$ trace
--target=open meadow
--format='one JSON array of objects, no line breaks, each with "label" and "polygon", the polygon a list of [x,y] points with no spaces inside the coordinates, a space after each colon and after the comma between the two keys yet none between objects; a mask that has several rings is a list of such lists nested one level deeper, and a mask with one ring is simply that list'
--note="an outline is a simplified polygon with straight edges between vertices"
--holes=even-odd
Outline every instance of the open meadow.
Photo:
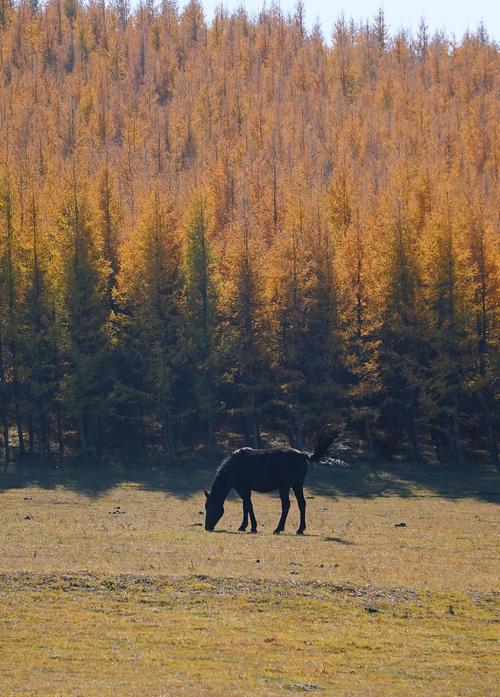
[{"label": "open meadow", "polygon": [[211,470],[155,467],[135,469],[69,467],[53,471],[26,465],[0,476],[0,695],[237,695],[246,696],[314,693],[329,695],[493,695],[499,680],[498,661],[498,502],[500,485],[497,474],[487,471],[468,474],[392,465],[390,470],[355,465],[336,471],[315,467],[307,480],[308,527],[305,537],[294,536],[299,511],[293,499],[285,535],[271,535],[281,510],[278,497],[258,494],[253,499],[260,532],[256,535],[235,532],[241,520],[241,502],[234,497],[227,502],[225,515],[214,533],[203,530],[203,487],[210,485]]}]

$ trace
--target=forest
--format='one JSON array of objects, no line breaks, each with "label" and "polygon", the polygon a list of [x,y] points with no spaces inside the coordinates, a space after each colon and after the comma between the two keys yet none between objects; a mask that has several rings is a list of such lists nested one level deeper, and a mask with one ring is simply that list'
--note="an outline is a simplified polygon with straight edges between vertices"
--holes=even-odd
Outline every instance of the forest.
[{"label": "forest", "polygon": [[429,31],[424,19],[414,33],[389,27],[382,11],[362,24],[340,15],[329,36],[318,25],[308,30],[301,2],[290,15],[271,5],[255,15],[219,9],[209,22],[197,0],[180,9],[173,0],[148,0],[131,9],[127,0],[47,0],[0,0],[0,455],[6,462],[29,455],[58,459],[74,454],[94,458],[108,452],[161,453],[166,460],[194,450],[214,459],[227,433],[239,434],[242,444],[259,447],[270,433],[283,434],[294,447],[304,448],[325,422],[342,422],[371,458],[398,456],[421,461],[429,458],[459,466],[481,460],[498,463],[500,369],[498,46],[482,25],[459,38]]}]

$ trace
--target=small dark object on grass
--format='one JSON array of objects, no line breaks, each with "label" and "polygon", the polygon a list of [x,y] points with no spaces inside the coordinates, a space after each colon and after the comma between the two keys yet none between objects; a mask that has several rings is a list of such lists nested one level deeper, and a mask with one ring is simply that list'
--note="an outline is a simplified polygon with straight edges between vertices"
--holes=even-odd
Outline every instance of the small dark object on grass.
[{"label": "small dark object on grass", "polygon": [[451,615],[455,615],[455,613],[452,605],[450,604],[448,608],[447,613]]},{"label": "small dark object on grass", "polygon": [[339,433],[330,429],[321,432],[313,452],[305,452],[290,448],[255,449],[246,447],[236,450],[222,462],[215,475],[210,492],[205,491],[206,503],[205,529],[212,532],[224,513],[224,503],[231,489],[235,489],[243,500],[243,520],[238,530],[245,531],[250,517],[252,533],[257,531],[257,524],[251,500],[251,491],[266,493],[279,490],[282,507],[282,513],[274,534],[278,534],[284,531],[290,504],[289,492],[292,487],[296,497],[300,513],[300,521],[297,534],[302,535],[307,527],[305,518],[306,504],[303,488],[308,469],[310,463],[321,462],[325,457],[329,448]]},{"label": "small dark object on grass", "polygon": [[406,523],[402,522],[401,522],[397,524],[395,524],[395,528],[396,527],[400,528],[407,527]]},{"label": "small dark object on grass", "polygon": [[290,684],[288,687],[289,690],[305,691],[307,692],[312,691],[319,690],[322,688],[318,685],[312,684]]},{"label": "small dark object on grass", "polygon": [[379,611],[378,609],[372,606],[365,606],[364,609],[366,612],[371,614],[378,613]]},{"label": "small dark object on grass", "polygon": [[32,516],[28,514],[29,515],[27,515],[23,518],[26,520],[33,520]]},{"label": "small dark object on grass", "polygon": [[31,501],[32,499],[33,498],[29,496],[25,496],[23,500],[27,501]]},{"label": "small dark object on grass", "polygon": [[257,558],[256,563],[260,563],[260,559],[258,559]]}]

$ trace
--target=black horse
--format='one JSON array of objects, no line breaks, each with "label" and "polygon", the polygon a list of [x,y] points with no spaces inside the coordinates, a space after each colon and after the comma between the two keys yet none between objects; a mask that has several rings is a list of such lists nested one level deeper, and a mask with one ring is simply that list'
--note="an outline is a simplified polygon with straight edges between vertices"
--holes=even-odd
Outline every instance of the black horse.
[{"label": "black horse", "polygon": [[247,447],[236,450],[220,465],[213,481],[210,493],[205,490],[206,502],[205,530],[212,532],[224,513],[224,502],[231,489],[235,489],[243,501],[243,520],[238,530],[245,531],[250,517],[252,534],[257,532],[257,524],[251,500],[251,491],[268,492],[279,490],[282,506],[282,513],[274,534],[283,532],[290,505],[289,491],[291,487],[295,494],[300,512],[300,522],[297,534],[302,535],[306,527],[305,515],[306,505],[303,490],[304,481],[307,474],[309,462],[320,462],[338,434],[332,432],[319,438],[316,446],[312,453],[304,452],[289,448],[255,449]]}]

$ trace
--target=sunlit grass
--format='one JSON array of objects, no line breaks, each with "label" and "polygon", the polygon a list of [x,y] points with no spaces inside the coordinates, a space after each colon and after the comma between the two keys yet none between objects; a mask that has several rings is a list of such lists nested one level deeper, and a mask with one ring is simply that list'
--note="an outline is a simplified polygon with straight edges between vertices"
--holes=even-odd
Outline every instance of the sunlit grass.
[{"label": "sunlit grass", "polygon": [[311,582],[240,581],[221,579],[79,575],[67,577],[34,575],[4,575],[0,581],[2,648],[2,694],[203,694],[258,695],[280,694],[284,690],[314,689],[332,694],[402,695],[422,689],[424,694],[462,695],[493,694],[495,684],[494,633],[494,605],[491,594],[479,595],[407,592],[384,589],[343,588]]},{"label": "sunlit grass", "polygon": [[271,532],[279,515],[279,500],[269,496],[255,496],[259,535],[235,533],[242,514],[238,500],[229,501],[218,533],[208,534],[202,529],[203,494],[194,487],[192,495],[176,496],[127,481],[93,497],[56,484],[50,488],[30,487],[7,489],[0,496],[0,695],[275,695],[311,692],[332,695],[494,695],[499,677],[494,653],[498,614],[498,543],[497,506],[474,498],[447,498],[418,485],[404,496],[330,497],[319,495],[316,485],[308,493],[308,535],[299,539],[293,534],[298,511],[292,507],[286,536],[274,537]]}]

